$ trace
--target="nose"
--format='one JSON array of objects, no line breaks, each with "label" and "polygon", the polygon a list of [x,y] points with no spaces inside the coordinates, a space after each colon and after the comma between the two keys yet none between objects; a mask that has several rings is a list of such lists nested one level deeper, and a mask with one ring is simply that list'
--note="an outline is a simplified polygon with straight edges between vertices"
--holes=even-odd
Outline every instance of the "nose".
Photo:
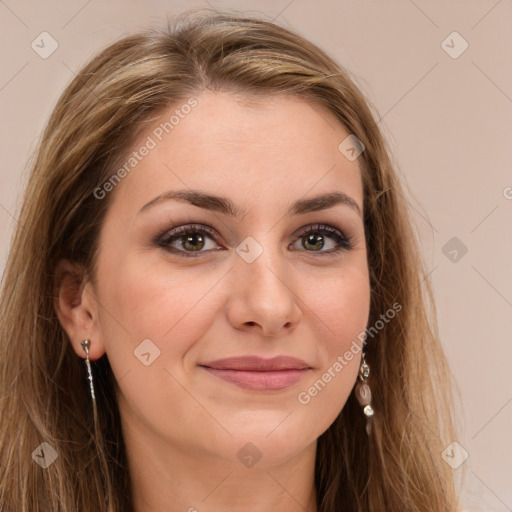
[{"label": "nose", "polygon": [[299,298],[296,294],[289,269],[278,252],[265,249],[255,260],[249,263],[241,257],[236,256],[235,267],[231,273],[230,281],[231,291],[227,311],[229,321],[237,330],[258,331],[264,336],[276,336],[282,334],[283,330],[291,331],[297,326],[302,316]]}]

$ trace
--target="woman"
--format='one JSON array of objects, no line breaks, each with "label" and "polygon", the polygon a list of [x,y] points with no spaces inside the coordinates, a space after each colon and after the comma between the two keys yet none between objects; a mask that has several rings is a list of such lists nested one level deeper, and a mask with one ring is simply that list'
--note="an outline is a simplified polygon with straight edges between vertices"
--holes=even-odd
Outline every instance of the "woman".
[{"label": "woman", "polygon": [[66,89],[55,108],[40,143],[5,272],[1,301],[1,510],[24,511],[322,511],[455,511],[454,477],[440,455],[453,438],[448,367],[439,342],[432,299],[397,175],[370,107],[345,70],[314,44],[270,22],[237,15],[188,13],[165,30],[141,32],[121,39],[93,58]]}]

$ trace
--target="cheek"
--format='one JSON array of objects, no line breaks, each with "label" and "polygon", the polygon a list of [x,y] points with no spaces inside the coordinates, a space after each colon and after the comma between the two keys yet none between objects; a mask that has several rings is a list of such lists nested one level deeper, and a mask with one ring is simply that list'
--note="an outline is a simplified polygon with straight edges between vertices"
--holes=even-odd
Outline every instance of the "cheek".
[{"label": "cheek", "polygon": [[310,309],[311,321],[316,327],[319,361],[319,366],[309,380],[305,382],[297,396],[298,407],[303,407],[307,416],[317,418],[318,426],[326,430],[341,411],[355,383],[360,366],[362,339],[367,326],[370,304],[370,289],[366,267],[362,266],[354,266],[328,281],[318,280],[325,284],[314,294],[309,293],[307,305]]},{"label": "cheek", "polygon": [[319,318],[318,322],[329,334],[328,338],[338,339],[341,344],[347,333],[353,334],[355,328],[364,330],[368,319],[370,302],[370,293],[369,286],[366,279],[339,279],[336,284],[330,284],[328,288],[322,292],[315,304],[315,312],[319,312]]},{"label": "cheek", "polygon": [[[106,346],[114,351],[119,344],[111,345],[112,340],[125,339],[125,347],[129,343],[134,351],[143,340],[149,339],[158,347],[165,359],[179,356],[186,351],[193,340],[200,338],[205,329],[211,322],[207,314],[214,314],[211,307],[207,307],[209,290],[219,281],[219,275],[210,274],[203,268],[181,270],[175,267],[171,269],[163,263],[147,268],[134,258],[118,264],[115,273],[105,278],[109,285],[103,291],[101,298],[105,305],[101,324],[107,326],[109,332],[103,331]],[[196,271],[197,278],[193,276]]]},{"label": "cheek", "polygon": [[[332,362],[332,357],[342,351],[349,349],[352,341],[365,331],[369,317],[370,299],[370,288],[368,270],[363,261],[347,267],[340,271],[334,272],[329,278],[321,277],[317,282],[323,286],[309,287],[307,298],[312,310],[317,317],[315,324],[322,334],[324,350],[330,355],[330,361],[324,361],[324,363]],[[317,290],[313,294],[312,290]]]},{"label": "cheek", "polygon": [[197,266],[195,278],[191,269],[181,270],[175,267],[171,270],[169,265],[159,264],[147,268],[134,258],[131,263],[128,259],[119,263],[109,277],[105,271],[103,277],[109,286],[102,289],[101,300],[105,306],[100,313],[105,346],[111,367],[119,386],[120,407],[130,422],[141,422],[162,436],[183,437],[182,428],[172,418],[181,417],[186,425],[208,421],[208,416],[188,393],[186,368],[183,363],[184,358],[198,340],[204,337],[212,322],[216,307],[211,302],[213,295],[208,293],[220,279],[218,273],[214,275]]}]

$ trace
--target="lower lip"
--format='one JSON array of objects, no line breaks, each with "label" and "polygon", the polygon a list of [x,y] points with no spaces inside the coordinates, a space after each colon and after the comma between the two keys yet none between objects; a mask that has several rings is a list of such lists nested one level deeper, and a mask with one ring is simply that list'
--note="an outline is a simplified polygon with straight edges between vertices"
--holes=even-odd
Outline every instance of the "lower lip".
[{"label": "lower lip", "polygon": [[245,389],[259,391],[277,391],[285,389],[298,383],[310,369],[299,369],[268,371],[253,371],[231,370],[225,370],[203,367],[210,373],[222,379]]}]

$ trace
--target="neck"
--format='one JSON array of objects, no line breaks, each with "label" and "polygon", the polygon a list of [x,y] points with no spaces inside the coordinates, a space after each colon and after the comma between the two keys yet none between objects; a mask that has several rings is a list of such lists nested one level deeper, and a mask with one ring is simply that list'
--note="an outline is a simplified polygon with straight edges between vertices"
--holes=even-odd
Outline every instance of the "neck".
[{"label": "neck", "polygon": [[[235,457],[229,458],[211,452],[205,453],[192,446],[184,446],[169,440],[165,441],[139,423],[130,421],[129,425],[123,422],[123,432],[131,476],[133,507],[134,512],[223,512],[227,510],[237,512],[318,512],[317,504],[314,471],[316,451],[316,442],[291,458],[274,465],[266,464],[264,455],[253,467],[247,467]],[[238,443],[234,443],[233,454],[238,452]]]}]

